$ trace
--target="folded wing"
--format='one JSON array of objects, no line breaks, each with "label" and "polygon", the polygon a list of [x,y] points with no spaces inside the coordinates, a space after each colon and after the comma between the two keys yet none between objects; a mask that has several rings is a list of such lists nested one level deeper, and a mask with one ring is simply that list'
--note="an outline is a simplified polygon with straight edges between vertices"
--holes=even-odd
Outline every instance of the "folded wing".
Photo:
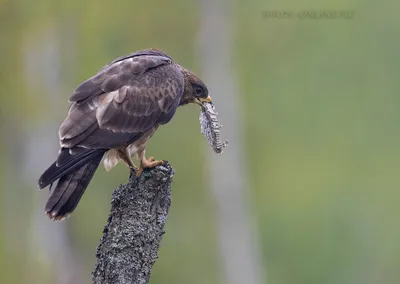
[{"label": "folded wing", "polygon": [[153,50],[146,50],[122,57],[114,61],[100,70],[98,74],[84,82],[77,88],[69,100],[71,104],[68,115],[59,130],[60,143],[62,147],[70,148],[75,147],[82,147],[91,149],[98,148],[115,148],[134,141],[136,137],[158,124],[167,122],[173,115],[178,105],[183,92],[183,76],[178,66],[167,56],[161,52]]}]

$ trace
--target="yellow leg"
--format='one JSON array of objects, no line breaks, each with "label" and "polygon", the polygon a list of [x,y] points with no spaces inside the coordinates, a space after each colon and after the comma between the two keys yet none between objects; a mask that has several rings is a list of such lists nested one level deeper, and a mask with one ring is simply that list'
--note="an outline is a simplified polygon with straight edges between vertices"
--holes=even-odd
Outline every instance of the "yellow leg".
[{"label": "yellow leg", "polygon": [[123,150],[118,150],[119,155],[120,157],[130,169],[132,174],[132,172],[136,173],[139,169],[133,162],[129,156],[128,152],[127,154],[127,150],[126,148]]},{"label": "yellow leg", "polygon": [[145,151],[144,148],[142,152],[141,150],[138,154],[140,161],[140,167],[136,173],[137,176],[139,177],[142,173],[145,168],[153,168],[160,165],[164,164],[164,161],[162,160],[155,160],[155,158],[153,157],[148,158],[150,159],[146,159],[145,155]]}]

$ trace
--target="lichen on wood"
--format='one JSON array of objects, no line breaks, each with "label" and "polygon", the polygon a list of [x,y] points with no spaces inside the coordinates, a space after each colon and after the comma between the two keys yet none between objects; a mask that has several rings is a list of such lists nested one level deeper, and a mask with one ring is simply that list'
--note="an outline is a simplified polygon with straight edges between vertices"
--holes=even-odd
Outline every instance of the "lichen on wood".
[{"label": "lichen on wood", "polygon": [[165,232],[164,229],[171,201],[171,184],[174,173],[173,167],[166,163],[153,169],[145,170],[139,178],[132,177],[126,185],[122,185],[113,192],[111,206],[111,211],[96,253],[97,262],[92,277],[92,284],[111,284],[115,283],[122,284],[141,284],[148,283],[153,266],[158,256],[158,251],[162,237]]}]

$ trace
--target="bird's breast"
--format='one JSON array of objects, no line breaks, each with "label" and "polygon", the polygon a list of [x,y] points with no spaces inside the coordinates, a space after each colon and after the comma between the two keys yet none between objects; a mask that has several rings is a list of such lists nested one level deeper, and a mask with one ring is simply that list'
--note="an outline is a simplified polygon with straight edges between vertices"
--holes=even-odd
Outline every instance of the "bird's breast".
[{"label": "bird's breast", "polygon": [[107,153],[103,163],[106,171],[110,170],[118,164],[121,159],[120,152],[125,152],[128,157],[133,157],[144,151],[146,147],[147,142],[158,128],[158,124],[156,126],[140,135],[138,139],[126,146],[114,149],[110,149]]},{"label": "bird's breast", "polygon": [[153,128],[145,132],[135,141],[127,147],[131,156],[135,155],[136,154],[145,150],[146,145],[147,141],[151,138],[157,129],[158,129],[159,125],[155,125]]}]

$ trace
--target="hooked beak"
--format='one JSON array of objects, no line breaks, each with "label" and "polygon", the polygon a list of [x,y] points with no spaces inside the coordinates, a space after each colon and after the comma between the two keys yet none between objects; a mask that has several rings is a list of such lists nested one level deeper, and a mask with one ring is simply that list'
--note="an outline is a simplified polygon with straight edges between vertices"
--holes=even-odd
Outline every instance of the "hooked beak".
[{"label": "hooked beak", "polygon": [[199,98],[195,99],[195,103],[201,106],[203,106],[201,105],[205,102],[213,104],[212,103],[212,101],[210,96],[206,97],[208,98]]}]

